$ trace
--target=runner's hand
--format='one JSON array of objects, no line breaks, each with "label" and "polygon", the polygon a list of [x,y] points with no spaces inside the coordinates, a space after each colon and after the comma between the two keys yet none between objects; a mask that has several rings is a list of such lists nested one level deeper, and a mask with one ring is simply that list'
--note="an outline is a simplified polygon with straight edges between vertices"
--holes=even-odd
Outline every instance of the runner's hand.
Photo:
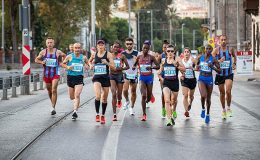
[{"label": "runner's hand", "polygon": [[116,67],[116,71],[122,71],[124,69],[121,67]]},{"label": "runner's hand", "polygon": [[236,68],[236,63],[233,63],[232,66],[232,70],[235,70]]},{"label": "runner's hand", "polygon": [[208,68],[209,66],[212,70],[213,68],[213,64],[212,63],[208,63]]},{"label": "runner's hand", "polygon": [[135,70],[136,68],[136,66],[132,66],[132,70]]},{"label": "runner's hand", "polygon": [[224,62],[225,61],[225,57],[224,56],[218,61],[220,62]]}]

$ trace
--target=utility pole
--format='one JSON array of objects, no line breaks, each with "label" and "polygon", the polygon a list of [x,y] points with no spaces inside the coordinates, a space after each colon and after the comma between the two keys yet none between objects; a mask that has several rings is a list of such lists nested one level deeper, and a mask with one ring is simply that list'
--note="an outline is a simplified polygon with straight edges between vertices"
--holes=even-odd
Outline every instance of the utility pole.
[{"label": "utility pole", "polygon": [[237,0],[237,50],[240,50],[240,30],[239,32],[240,28],[239,14],[239,0]]},{"label": "utility pole", "polygon": [[169,22],[170,27],[169,25],[170,35],[170,44],[172,44],[172,21],[170,17],[170,24]]},{"label": "utility pole", "polygon": [[138,51],[140,51],[140,11],[138,11],[138,37],[137,35],[138,38],[137,43],[138,47]]},{"label": "utility pole", "polygon": [[4,0],[2,0],[2,42],[1,46],[3,55],[2,56],[2,64],[6,63],[5,62],[5,53],[4,49],[5,39],[5,35],[4,31],[5,33],[4,26],[4,18],[5,14],[4,9]]},{"label": "utility pole", "polygon": [[129,13],[128,22],[128,37],[132,36],[131,35],[131,29],[130,25],[131,15],[131,0],[128,0],[128,15]]},{"label": "utility pole", "polygon": [[196,30],[193,30],[193,51],[195,48],[195,34]]},{"label": "utility pole", "polygon": [[185,24],[183,22],[182,27],[182,47],[181,45],[182,49],[182,53],[184,50],[184,46],[183,33],[183,28]]},{"label": "utility pole", "polygon": [[95,24],[96,19],[95,14],[95,0],[91,0],[91,47],[95,47],[96,41]]},{"label": "utility pole", "polygon": [[152,50],[154,50],[153,39],[153,10],[151,10],[151,40]]}]

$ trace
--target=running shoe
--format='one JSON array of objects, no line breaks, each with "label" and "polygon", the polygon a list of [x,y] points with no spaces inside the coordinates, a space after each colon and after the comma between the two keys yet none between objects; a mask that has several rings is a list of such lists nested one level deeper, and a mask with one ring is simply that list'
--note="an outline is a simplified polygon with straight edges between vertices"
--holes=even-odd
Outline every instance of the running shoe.
[{"label": "running shoe", "polygon": [[201,114],[201,118],[205,118],[205,109],[202,109]]},{"label": "running shoe", "polygon": [[147,119],[147,118],[146,114],[143,114],[141,121],[146,121]]},{"label": "running shoe", "polygon": [[171,118],[172,124],[175,125],[175,122],[173,118]]},{"label": "running shoe", "polygon": [[134,111],[132,107],[130,107],[129,110],[129,114],[133,116],[134,116]]},{"label": "running shoe", "polygon": [[153,104],[155,102],[155,98],[153,94],[152,93],[151,100],[150,100]]},{"label": "running shoe", "polygon": [[117,121],[117,115],[115,113],[113,116],[113,121]]},{"label": "running shoe", "polygon": [[172,119],[168,119],[166,123],[166,126],[172,126],[173,124]]},{"label": "running shoe", "polygon": [[54,108],[51,112],[51,115],[55,115],[56,113],[55,109]]},{"label": "running shoe", "polygon": [[101,124],[105,124],[105,116],[103,114],[101,117],[100,123],[101,121]]},{"label": "running shoe", "polygon": [[184,114],[186,117],[190,117],[189,114],[189,112],[187,110]]},{"label": "running shoe", "polygon": [[222,119],[227,119],[227,112],[226,111],[222,111]]},{"label": "running shoe", "polygon": [[226,113],[228,117],[232,117],[232,110],[231,109],[227,109],[227,113]]},{"label": "running shoe", "polygon": [[78,117],[77,113],[75,112],[73,112],[72,116],[72,120],[76,120]]},{"label": "running shoe", "polygon": [[166,116],[166,111],[165,107],[162,107],[162,118],[165,118]]},{"label": "running shoe", "polygon": [[188,111],[192,110],[191,109],[191,103],[188,107]]},{"label": "running shoe", "polygon": [[100,115],[96,115],[96,122],[100,122]]},{"label": "running shoe", "polygon": [[205,122],[207,125],[210,121],[210,115],[206,115]]},{"label": "running shoe", "polygon": [[123,106],[124,111],[125,110],[129,108],[129,106],[130,102],[128,101],[126,101]]},{"label": "running shoe", "polygon": [[172,115],[175,120],[177,117],[177,112],[175,111],[173,111]]},{"label": "running shoe", "polygon": [[122,106],[122,101],[118,101],[117,104],[118,109],[120,109]]},{"label": "running shoe", "polygon": [[150,102],[146,103],[146,108],[150,108],[150,103],[148,103]]}]

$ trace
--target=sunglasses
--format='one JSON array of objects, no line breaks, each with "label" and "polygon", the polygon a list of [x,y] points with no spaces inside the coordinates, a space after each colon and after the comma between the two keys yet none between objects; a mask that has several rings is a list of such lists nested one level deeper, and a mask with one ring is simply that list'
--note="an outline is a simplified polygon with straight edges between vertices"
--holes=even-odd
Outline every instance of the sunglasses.
[{"label": "sunglasses", "polygon": [[206,50],[211,50],[213,48],[206,48]]},{"label": "sunglasses", "polygon": [[126,43],[126,45],[132,45],[134,43]]},{"label": "sunglasses", "polygon": [[170,52],[174,53],[176,51],[172,50],[168,50],[165,52]]}]

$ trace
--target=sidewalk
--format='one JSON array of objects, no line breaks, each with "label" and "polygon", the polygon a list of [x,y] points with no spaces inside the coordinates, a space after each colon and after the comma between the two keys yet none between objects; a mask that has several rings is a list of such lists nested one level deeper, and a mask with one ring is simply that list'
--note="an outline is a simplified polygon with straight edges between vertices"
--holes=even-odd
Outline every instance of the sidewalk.
[{"label": "sidewalk", "polygon": [[237,75],[235,72],[234,79],[236,81],[255,81],[260,82],[260,71],[253,71],[253,75]]}]

